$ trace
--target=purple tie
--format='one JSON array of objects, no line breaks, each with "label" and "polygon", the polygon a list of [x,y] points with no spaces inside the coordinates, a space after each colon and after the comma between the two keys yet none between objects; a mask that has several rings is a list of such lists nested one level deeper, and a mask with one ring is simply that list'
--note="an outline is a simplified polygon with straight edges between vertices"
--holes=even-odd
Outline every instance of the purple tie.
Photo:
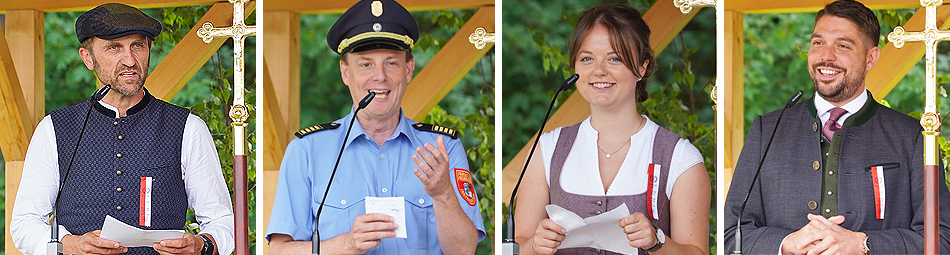
[{"label": "purple tie", "polygon": [[847,110],[837,107],[835,107],[827,111],[831,114],[828,120],[824,123],[823,128],[823,135],[831,142],[834,132],[841,129],[841,125],[837,123],[838,119],[845,113],[847,113]]}]

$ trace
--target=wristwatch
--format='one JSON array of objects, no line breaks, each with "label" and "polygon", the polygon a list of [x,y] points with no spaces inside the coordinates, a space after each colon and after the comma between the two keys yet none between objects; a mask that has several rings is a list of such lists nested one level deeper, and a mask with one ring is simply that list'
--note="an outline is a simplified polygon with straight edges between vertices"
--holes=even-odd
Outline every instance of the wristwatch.
[{"label": "wristwatch", "polygon": [[200,236],[204,241],[204,245],[201,251],[201,255],[213,255],[215,250],[214,243],[205,235],[203,235],[199,234],[198,236]]},{"label": "wristwatch", "polygon": [[665,241],[665,235],[662,229],[656,228],[656,226],[653,226],[655,230],[655,232],[657,239],[657,244],[650,248],[645,251],[650,252],[654,252],[658,250],[664,245]]}]

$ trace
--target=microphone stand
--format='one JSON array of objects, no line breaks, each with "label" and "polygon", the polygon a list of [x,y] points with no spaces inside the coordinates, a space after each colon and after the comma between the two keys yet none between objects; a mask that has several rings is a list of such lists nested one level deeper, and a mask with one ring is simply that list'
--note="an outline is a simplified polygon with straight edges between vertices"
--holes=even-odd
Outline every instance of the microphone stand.
[{"label": "microphone stand", "polygon": [[319,222],[320,217],[326,198],[339,164],[347,140],[354,123],[356,120],[356,116],[359,111],[367,106],[373,99],[377,93],[370,91],[359,103],[351,119],[351,122],[348,128],[342,144],[335,164],[322,199],[318,209],[313,235],[312,242],[312,255],[318,255],[320,250]]},{"label": "microphone stand", "polygon": [[556,92],[552,100],[538,133],[537,137],[534,141],[531,151],[529,153],[513,192],[510,197],[509,206],[509,213],[506,219],[506,233],[507,237],[503,240],[503,254],[510,254],[515,255],[519,254],[519,245],[514,240],[514,224],[515,224],[513,216],[514,210],[514,200],[527,168],[532,157],[545,126],[552,109],[560,92],[570,89],[573,84],[578,80],[579,76],[578,74],[574,74],[564,81]]},{"label": "microphone stand", "polygon": [[59,240],[59,235],[56,210],[57,212],[58,203],[73,163],[86,127],[91,111],[95,103],[97,103],[111,90],[111,85],[104,85],[101,89],[97,90],[91,98],[91,102],[89,107],[87,110],[78,138],[62,181],[59,186],[58,192],[53,205],[50,224],[51,228],[51,241],[47,243],[47,255],[63,255],[63,245]]},{"label": "microphone stand", "polygon": [[735,248],[731,254],[736,255],[741,255],[742,253],[741,245],[742,241],[741,236],[741,217],[744,211],[754,185],[759,175],[764,162],[764,160],[769,150],[780,122],[784,114],[785,110],[796,104],[798,100],[802,97],[803,91],[799,90],[793,97],[788,99],[780,114],[774,127],[766,148],[761,159],[750,186],[741,205],[739,214],[737,216],[737,223],[735,237]]}]

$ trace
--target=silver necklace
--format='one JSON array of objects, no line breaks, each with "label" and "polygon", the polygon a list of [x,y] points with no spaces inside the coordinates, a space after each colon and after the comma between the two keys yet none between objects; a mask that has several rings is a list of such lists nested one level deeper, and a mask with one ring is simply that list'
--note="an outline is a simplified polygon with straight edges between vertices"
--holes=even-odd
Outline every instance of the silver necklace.
[{"label": "silver necklace", "polygon": [[[611,153],[608,153],[602,149],[602,148],[599,144],[599,142],[597,145],[599,150],[604,153],[607,159],[611,158],[612,155],[616,153],[629,143],[631,139],[627,139],[627,142],[620,146],[618,149]],[[642,128],[645,122],[645,119],[642,119],[641,122],[640,126],[638,127],[637,132]]]},{"label": "silver necklace", "polygon": [[607,159],[611,158],[611,155],[616,153],[626,145],[631,142],[629,138],[626,143],[622,145],[616,150],[612,153],[608,153],[601,148],[599,144],[598,145],[598,149],[599,147],[600,151],[604,152],[605,155]]}]

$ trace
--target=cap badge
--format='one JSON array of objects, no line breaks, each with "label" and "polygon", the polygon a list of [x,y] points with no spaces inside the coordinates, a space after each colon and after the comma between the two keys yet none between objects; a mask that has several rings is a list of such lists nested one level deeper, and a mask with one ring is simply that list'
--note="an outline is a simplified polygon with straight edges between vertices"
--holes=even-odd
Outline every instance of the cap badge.
[{"label": "cap badge", "polygon": [[371,4],[372,10],[372,14],[377,17],[380,17],[383,13],[383,9],[381,1],[373,1]]},{"label": "cap badge", "polygon": [[382,28],[381,26],[382,25],[378,23],[374,23],[373,26],[373,30],[376,32],[380,32]]}]

